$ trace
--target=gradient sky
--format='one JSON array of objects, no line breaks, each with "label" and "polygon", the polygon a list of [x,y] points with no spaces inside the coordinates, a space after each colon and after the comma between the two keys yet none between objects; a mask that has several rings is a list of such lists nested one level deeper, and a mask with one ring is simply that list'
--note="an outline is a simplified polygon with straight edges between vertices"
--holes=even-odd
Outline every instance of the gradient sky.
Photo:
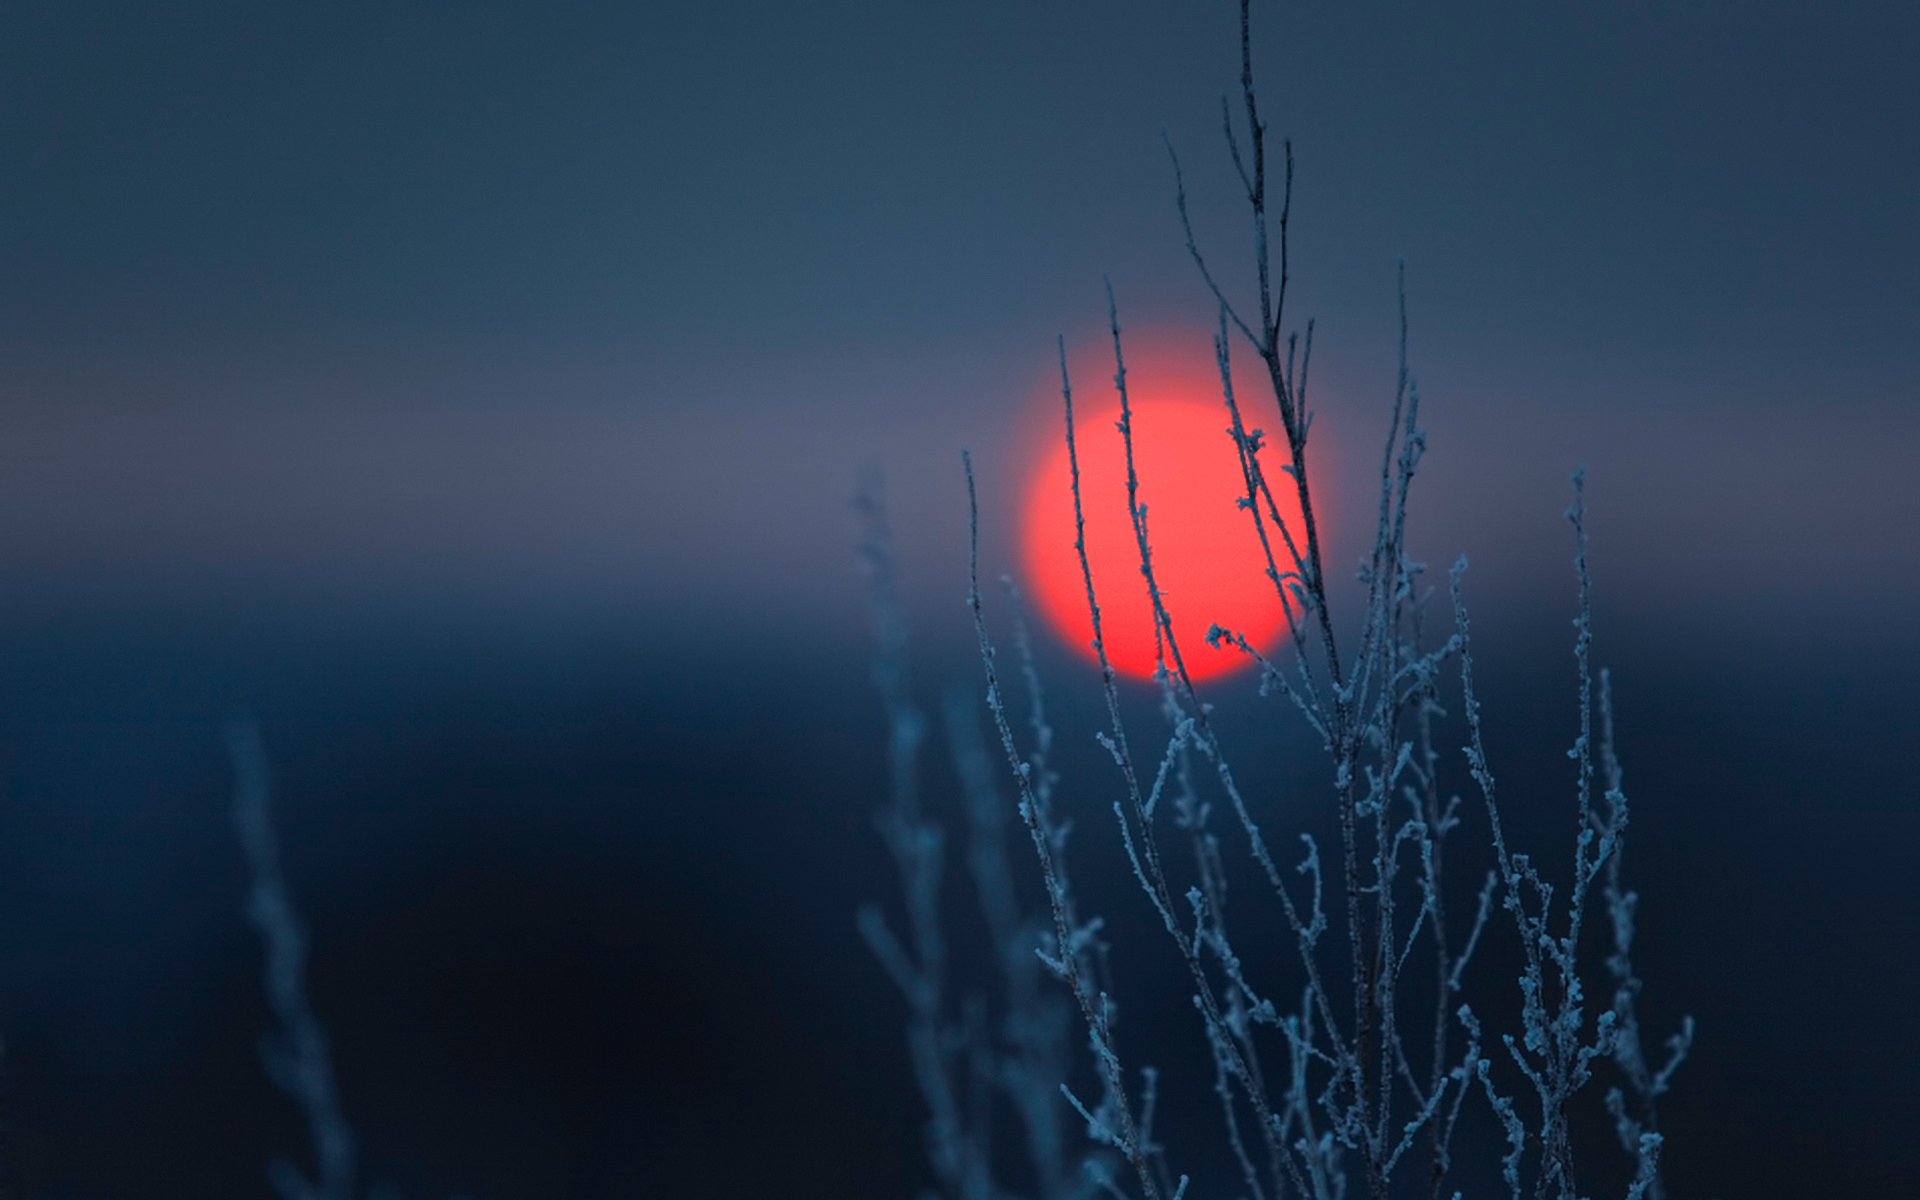
[{"label": "gradient sky", "polygon": [[[1048,414],[1053,335],[1098,349],[1101,274],[1111,273],[1130,325],[1187,332],[1203,355],[1209,311],[1177,238],[1161,129],[1186,153],[1204,235],[1223,264],[1245,257],[1213,106],[1232,76],[1231,10],[1222,4],[830,6],[191,5],[159,10],[25,2],[0,17],[0,148],[14,165],[0,207],[0,554],[16,565],[13,606],[256,603],[416,609],[725,611],[767,625],[835,619],[852,605],[840,500],[862,463],[889,464],[922,579],[954,558],[958,446],[1009,473]],[[1414,355],[1433,430],[1434,545],[1524,575],[1495,549],[1552,545],[1565,474],[1587,461],[1618,587],[1701,610],[1811,576],[1827,591],[1898,609],[1920,599],[1915,554],[1890,555],[1885,521],[1912,499],[1904,449],[1920,431],[1920,240],[1912,236],[1915,21],[1902,5],[1473,6],[1469,9],[1357,4],[1266,21],[1260,41],[1271,124],[1297,141],[1296,315],[1319,317],[1322,430],[1336,455],[1373,444],[1391,377],[1394,259],[1409,261]]]},{"label": "gradient sky", "polygon": [[[1183,154],[1200,234],[1235,289],[1249,281],[1216,104],[1237,73],[1229,2],[1057,2],[103,4],[0,0],[0,861],[0,1024],[8,1049],[6,1166],[22,1196],[234,1195],[257,1186],[266,1148],[300,1144],[252,1059],[261,1010],[214,724],[240,704],[259,712],[283,782],[292,871],[316,927],[316,981],[370,1151],[413,1194],[633,1196],[640,1185],[698,1191],[720,1160],[742,1181],[811,1177],[846,1194],[902,1195],[921,1169],[893,998],[853,940],[852,906],[892,887],[869,817],[882,785],[850,495],[869,466],[888,474],[922,687],[969,683],[962,446],[981,467],[988,570],[1010,566],[1020,474],[1055,430],[1054,337],[1065,334],[1083,388],[1101,387],[1106,275],[1130,329],[1205,357],[1213,312],[1180,242],[1162,129]],[[1674,1170],[1712,1195],[1886,1194],[1915,1164],[1892,1115],[1912,1112],[1913,862],[1920,809],[1904,747],[1920,643],[1914,447],[1920,443],[1919,10],[1903,3],[1514,3],[1259,5],[1263,110],[1296,147],[1294,314],[1317,317],[1318,477],[1334,512],[1363,511],[1394,380],[1395,263],[1403,258],[1429,443],[1413,550],[1440,565],[1467,550],[1487,622],[1489,710],[1513,714],[1493,736],[1521,782],[1562,783],[1569,605],[1567,476],[1588,465],[1602,644],[1617,663],[1649,905],[1648,974],[1721,1031],[1677,1120],[1705,1136]],[[1067,684],[1061,720],[1087,752],[1092,709]],[[770,1131],[743,1150],[732,1123]]]}]

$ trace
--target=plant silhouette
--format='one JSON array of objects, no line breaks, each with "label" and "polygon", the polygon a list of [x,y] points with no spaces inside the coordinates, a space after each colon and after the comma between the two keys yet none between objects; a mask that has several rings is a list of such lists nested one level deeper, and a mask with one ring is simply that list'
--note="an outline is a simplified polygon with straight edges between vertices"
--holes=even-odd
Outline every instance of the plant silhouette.
[{"label": "plant silhouette", "polygon": [[[1424,565],[1407,554],[1409,499],[1426,447],[1419,390],[1407,361],[1405,278],[1401,276],[1398,384],[1379,466],[1377,522],[1358,576],[1365,603],[1343,614],[1329,586],[1313,470],[1309,384],[1313,330],[1287,331],[1293,155],[1285,142],[1273,163],[1255,86],[1249,4],[1241,0],[1238,110],[1223,98],[1223,129],[1251,220],[1255,301],[1236,306],[1198,244],[1179,158],[1168,145],[1185,248],[1216,304],[1223,429],[1237,451],[1240,519],[1251,522],[1287,629],[1281,650],[1268,654],[1241,630],[1213,625],[1207,643],[1238,649],[1316,742],[1338,847],[1300,831],[1298,856],[1280,850],[1272,804],[1244,787],[1233,763],[1256,749],[1230,743],[1198,688],[1155,566],[1155,541],[1138,487],[1123,329],[1111,287],[1107,306],[1139,583],[1155,620],[1160,729],[1141,728],[1102,637],[1102,596],[1088,561],[1074,384],[1060,343],[1061,395],[1081,572],[1106,711],[1099,739],[1115,768],[1110,809],[1127,867],[1173,947],[1208,1049],[1234,1194],[1254,1198],[1456,1196],[1495,1187],[1515,1199],[1572,1200],[1597,1194],[1596,1175],[1622,1178],[1626,1200],[1663,1200],[1658,1103],[1693,1042],[1691,1019],[1651,1057],[1635,1009],[1643,985],[1631,961],[1636,901],[1621,875],[1629,806],[1614,738],[1610,676],[1594,666],[1585,477],[1573,478],[1575,716],[1571,870],[1557,873],[1511,840],[1483,731],[1462,557],[1444,584],[1449,630],[1434,632]],[[989,767],[973,703],[949,702],[943,722],[965,800],[965,855],[999,970],[997,981],[953,980],[945,892],[948,831],[921,798],[918,773],[928,727],[906,684],[906,648],[884,507],[876,484],[861,494],[877,634],[876,676],[888,721],[891,795],[879,822],[904,886],[904,935],[869,907],[859,926],[907,1002],[912,1070],[928,1111],[928,1154],[941,1193],[956,1200],[1028,1194],[1048,1200],[1100,1193],[1174,1200],[1200,1194],[1186,1163],[1205,1161],[1209,1148],[1162,1145],[1154,1131],[1161,1076],[1133,1060],[1121,1030],[1108,929],[1067,870],[1074,799],[1052,767],[1054,733],[1016,589],[1008,580],[1016,681],[1005,675],[979,580],[979,497],[970,458],[965,463],[972,531],[969,601],[986,681],[986,710],[1011,800]],[[1226,902],[1229,856],[1247,856],[1286,932],[1281,947],[1242,945]],[[1593,1106],[1609,1113],[1625,1165],[1576,1162],[1576,1110],[1600,1071],[1615,1079]],[[1512,1028],[1495,1028],[1475,976],[1476,951],[1499,937],[1519,970]],[[1005,844],[1007,812],[1016,814],[1036,857],[1045,907],[1022,912]],[[1233,354],[1253,352],[1281,430],[1273,445],[1234,390]],[[1497,1138],[1484,1147],[1455,1137],[1469,1112]],[[1022,1130],[1023,1157],[993,1136],[1010,1124]],[[1069,1052],[1084,1037],[1094,1089]],[[1485,832],[1478,848],[1457,835],[1469,824]]]}]

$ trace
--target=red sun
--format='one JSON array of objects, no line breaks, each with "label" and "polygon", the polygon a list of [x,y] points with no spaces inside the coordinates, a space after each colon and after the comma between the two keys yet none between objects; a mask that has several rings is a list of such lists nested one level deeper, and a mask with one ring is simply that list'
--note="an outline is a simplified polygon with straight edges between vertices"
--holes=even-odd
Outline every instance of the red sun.
[{"label": "red sun", "polygon": [[[1140,501],[1146,508],[1154,571],[1186,668],[1195,681],[1246,668],[1253,661],[1233,645],[1209,646],[1205,635],[1214,624],[1241,635],[1266,655],[1285,634],[1287,619],[1252,520],[1241,506],[1247,487],[1230,430],[1231,417],[1214,382],[1211,392],[1194,380],[1169,380],[1158,386],[1130,366],[1129,387]],[[1117,397],[1083,401],[1076,395],[1075,417],[1088,561],[1100,604],[1104,645],[1117,673],[1151,679],[1159,662],[1154,617],[1128,509],[1125,450]],[[1024,502],[1021,541],[1025,570],[1040,610],[1054,629],[1091,658],[1093,634],[1081,564],[1075,549],[1075,519],[1068,448],[1063,436],[1038,460]],[[1300,537],[1299,507],[1288,476],[1281,472],[1284,441],[1269,435],[1260,460],[1283,520]],[[1268,523],[1275,562],[1284,573],[1292,565],[1284,542]],[[1243,400],[1243,418],[1249,430],[1279,422],[1254,420]]]}]

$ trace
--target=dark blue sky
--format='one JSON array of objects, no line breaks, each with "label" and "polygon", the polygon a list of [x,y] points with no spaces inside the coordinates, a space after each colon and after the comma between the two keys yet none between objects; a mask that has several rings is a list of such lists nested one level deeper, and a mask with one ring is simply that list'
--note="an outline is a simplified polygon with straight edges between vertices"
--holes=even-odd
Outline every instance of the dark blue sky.
[{"label": "dark blue sky", "polygon": [[[621,1196],[803,1174],[848,1195],[901,1195],[920,1169],[894,998],[853,941],[851,906],[893,886],[868,818],[882,785],[849,495],[867,464],[888,470],[922,689],[974,685],[964,620],[962,446],[981,464],[988,570],[1008,564],[1011,496],[1053,417],[1053,337],[1097,363],[1109,274],[1130,327],[1206,351],[1212,311],[1181,245],[1161,129],[1183,153],[1201,235],[1234,288],[1249,278],[1216,104],[1236,73],[1228,2],[99,5],[0,1],[0,1026],[9,1054],[0,1160],[23,1196],[241,1195],[300,1133],[253,1066],[260,1010],[216,727],[238,705],[259,713],[282,777],[293,876],[316,924],[316,985],[371,1158],[414,1194]],[[1394,269],[1404,257],[1430,449],[1413,544],[1436,564],[1472,553],[1495,735],[1523,795],[1558,787],[1568,714],[1566,477],[1589,465],[1602,655],[1620,665],[1623,746],[1636,782],[1647,952],[1659,1013],[1700,1012],[1704,1039],[1673,1170],[1700,1195],[1889,1194],[1914,1161],[1889,1131],[1913,1111],[1910,954],[1920,912],[1899,872],[1920,836],[1905,740],[1920,642],[1913,447],[1920,443],[1919,14],[1902,3],[1257,6],[1264,112],[1296,144],[1295,314],[1316,317],[1321,478],[1333,513],[1363,511],[1394,378]],[[1063,737],[1089,748],[1086,679],[1063,681]],[[1334,522],[1334,562],[1352,562],[1364,522]]]},{"label": "dark blue sky", "polygon": [[[837,573],[840,493],[861,462],[892,462],[930,573],[953,559],[955,447],[973,445],[988,471],[1015,470],[1046,401],[1053,334],[1096,346],[1102,273],[1111,273],[1131,324],[1203,331],[1210,315],[1176,237],[1162,126],[1188,157],[1203,234],[1231,276],[1245,254],[1213,107],[1232,77],[1230,9],[1216,5],[711,6],[191,5],[163,10],[13,3],[0,38],[0,148],[13,167],[0,205],[0,388],[9,435],[0,446],[0,549],[32,576],[11,597],[30,608],[148,595],[408,607],[713,609],[769,624],[846,612],[856,593]],[[1441,450],[1435,458],[1435,540],[1509,569],[1497,548],[1550,545],[1564,474],[1585,460],[1621,554],[1617,582],[1650,603],[1725,604],[1725,577],[1819,576],[1823,589],[1898,610],[1920,598],[1920,572],[1871,529],[1911,498],[1901,449],[1920,429],[1920,241],[1912,236],[1915,19],[1900,5],[1452,8],[1360,4],[1269,19],[1259,36],[1271,124],[1297,140],[1296,310],[1320,318],[1323,429],[1336,455],[1372,444],[1392,370],[1393,262],[1409,260],[1415,355]]]}]

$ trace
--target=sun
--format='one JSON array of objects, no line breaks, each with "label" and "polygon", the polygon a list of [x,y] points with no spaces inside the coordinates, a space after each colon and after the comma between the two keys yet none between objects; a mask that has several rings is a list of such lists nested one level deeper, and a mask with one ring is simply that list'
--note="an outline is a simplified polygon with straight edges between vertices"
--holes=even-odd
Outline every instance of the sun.
[{"label": "sun", "polygon": [[[1210,391],[1202,380],[1136,368],[1128,355],[1134,450],[1141,504],[1145,505],[1155,573],[1187,671],[1196,681],[1247,668],[1253,661],[1233,645],[1209,646],[1205,635],[1214,624],[1242,635],[1265,655],[1287,632],[1287,613],[1270,577],[1258,533],[1243,506],[1247,488],[1216,376]],[[1104,645],[1116,672],[1142,680],[1154,676],[1159,655],[1152,607],[1127,506],[1125,449],[1118,396],[1081,399],[1076,393],[1075,420],[1089,565],[1100,604]],[[1041,454],[1030,474],[1022,511],[1021,553],[1037,606],[1055,632],[1093,659],[1092,626],[1076,540],[1070,459],[1064,437]],[[1268,436],[1260,458],[1281,517],[1299,537],[1299,509],[1290,478],[1281,472],[1285,443]],[[1268,524],[1274,559],[1284,573],[1292,565],[1284,541]],[[1242,405],[1248,430],[1279,421],[1255,421]]]}]

